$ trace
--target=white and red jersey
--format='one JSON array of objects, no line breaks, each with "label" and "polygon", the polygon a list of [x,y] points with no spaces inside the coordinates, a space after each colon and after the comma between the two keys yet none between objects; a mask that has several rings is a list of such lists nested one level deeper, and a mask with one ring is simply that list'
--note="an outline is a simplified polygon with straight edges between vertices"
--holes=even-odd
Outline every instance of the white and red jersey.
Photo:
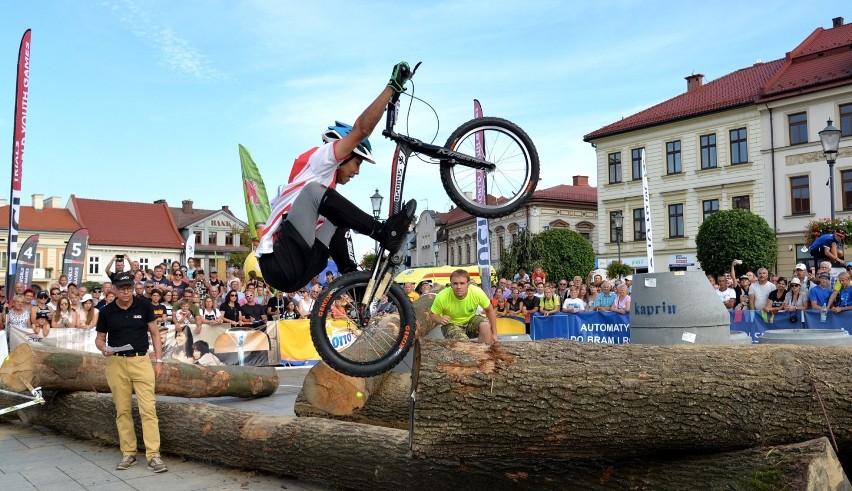
[{"label": "white and red jersey", "polygon": [[[335,156],[333,146],[334,142],[330,142],[318,147],[312,148],[295,159],[287,184],[279,186],[277,195],[271,202],[271,213],[256,250],[258,256],[272,252],[275,233],[281,228],[283,216],[288,213],[295,199],[306,184],[310,182],[318,182],[330,188],[334,188],[336,183],[336,172],[341,162]],[[326,220],[321,216],[318,225]]]}]

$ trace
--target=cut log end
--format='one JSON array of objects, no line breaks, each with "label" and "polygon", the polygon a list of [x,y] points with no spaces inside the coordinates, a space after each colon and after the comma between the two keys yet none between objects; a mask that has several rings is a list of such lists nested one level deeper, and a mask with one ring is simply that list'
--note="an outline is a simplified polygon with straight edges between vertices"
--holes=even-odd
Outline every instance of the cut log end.
[{"label": "cut log end", "polygon": [[19,392],[28,391],[28,385],[32,385],[34,374],[34,358],[32,350],[27,344],[22,344],[10,353],[0,367],[0,382],[11,390]]}]

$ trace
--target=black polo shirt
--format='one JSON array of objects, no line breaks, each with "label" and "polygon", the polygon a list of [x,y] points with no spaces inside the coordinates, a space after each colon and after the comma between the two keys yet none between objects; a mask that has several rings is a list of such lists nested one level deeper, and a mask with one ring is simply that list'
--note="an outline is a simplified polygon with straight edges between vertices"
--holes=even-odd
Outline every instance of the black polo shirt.
[{"label": "black polo shirt", "polygon": [[149,348],[148,324],[155,319],[153,307],[150,301],[134,297],[131,305],[126,310],[119,307],[116,301],[107,304],[100,313],[95,331],[107,334],[107,345],[113,347],[119,347],[129,343],[137,353],[147,352]]}]

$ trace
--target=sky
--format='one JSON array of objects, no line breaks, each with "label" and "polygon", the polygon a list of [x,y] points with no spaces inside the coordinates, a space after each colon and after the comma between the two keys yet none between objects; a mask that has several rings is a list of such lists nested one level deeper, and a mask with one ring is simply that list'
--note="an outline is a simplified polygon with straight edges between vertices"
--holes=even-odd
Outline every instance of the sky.
[{"label": "sky", "polygon": [[[352,123],[383,88],[396,61],[424,62],[414,80],[414,95],[427,101],[435,110],[417,101],[404,109],[397,131],[442,144],[454,129],[472,117],[472,99],[479,98],[486,116],[499,116],[515,122],[531,136],[541,158],[541,188],[571,183],[573,175],[588,175],[596,185],[595,152],[583,135],[686,91],[686,75],[703,73],[705,83],[756,62],[782,58],[818,27],[830,28],[833,16],[852,21],[852,7],[827,1],[771,2],[594,1],[496,0],[313,2],[282,0],[96,0],[2,1],[0,21],[0,183],[10,182],[16,67],[20,39],[27,27],[32,29],[30,88],[21,204],[31,205],[30,195],[59,196],[64,205],[71,194],[86,198],[146,202],[164,199],[173,207],[190,198],[196,208],[217,209],[226,204],[242,220],[246,216],[240,176],[239,143],[252,153],[271,197],[287,177],[295,156],[320,143],[321,132],[336,120]],[[377,188],[387,204],[393,145],[376,131],[371,140],[378,165],[363,164],[360,175],[339,190],[365,211],[371,212],[370,197]],[[418,210],[446,211],[451,207],[435,166],[413,160],[404,197],[418,199]],[[373,244],[368,238],[355,236],[358,257]]]}]

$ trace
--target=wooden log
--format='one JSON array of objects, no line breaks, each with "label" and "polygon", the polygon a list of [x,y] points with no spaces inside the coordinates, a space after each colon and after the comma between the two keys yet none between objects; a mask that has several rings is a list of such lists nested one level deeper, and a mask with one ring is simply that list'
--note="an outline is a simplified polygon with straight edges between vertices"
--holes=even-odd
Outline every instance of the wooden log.
[{"label": "wooden log", "polygon": [[[23,392],[27,390],[26,383],[45,390],[110,392],[105,376],[106,358],[99,354],[26,344],[20,344],[7,358],[0,369],[0,382],[11,390]],[[208,367],[173,361],[163,363],[163,369],[156,381],[155,390],[157,394],[194,398],[223,396],[244,397],[258,397],[273,394],[278,388],[278,376],[274,368],[239,367],[225,366]]]},{"label": "wooden log", "polygon": [[747,346],[668,346],[587,344],[561,340],[486,346],[478,343],[426,340],[414,347],[422,350],[417,387],[413,452],[418,456],[495,457],[507,455],[550,458],[614,459],[640,455],[723,452],[765,445],[782,445],[829,435],[828,422],[842,450],[852,443],[852,348],[781,345]]},{"label": "wooden log", "polygon": [[[509,454],[496,459],[456,458],[413,458],[408,451],[408,433],[404,431],[315,418],[273,417],[201,403],[162,402],[157,403],[162,449],[165,453],[237,467],[320,481],[350,489],[437,489],[551,489],[596,490],[628,489],[656,491],[694,489],[794,489],[849,490],[849,483],[826,438],[792,445],[769,447],[716,455],[684,457],[670,460],[631,459],[625,462],[596,462],[522,458]],[[118,456],[116,428],[112,423],[114,408],[110,396],[79,392],[59,394],[49,397],[47,406],[22,411],[28,422],[49,427],[79,437],[113,445]],[[0,407],[8,396],[0,395]]]},{"label": "wooden log", "polygon": [[[321,361],[311,369],[305,379],[295,404],[295,414],[304,417],[326,417],[342,420],[402,429],[408,428],[408,400],[411,388],[410,375],[396,372],[387,372],[378,376],[363,379],[346,376],[335,371]],[[413,305],[417,339],[425,336],[437,325],[427,317],[436,294],[430,293],[420,297]],[[398,325],[398,315],[389,315],[381,321],[380,326],[386,326],[390,323]],[[373,397],[378,397],[378,401],[371,401]]]},{"label": "wooden log", "polygon": [[416,338],[424,338],[433,329],[439,326],[429,318],[428,314],[431,310],[432,305],[435,297],[435,293],[427,293],[416,300],[413,304],[413,308],[415,316],[416,334]]},{"label": "wooden log", "polygon": [[[411,373],[395,372],[387,372],[379,376],[365,379],[349,377],[340,374],[321,362],[310,370],[303,383],[302,389],[297,397],[294,408],[295,414],[300,417],[319,417],[401,429],[408,429],[408,398],[411,386]],[[364,396],[358,397],[359,391]]]}]

